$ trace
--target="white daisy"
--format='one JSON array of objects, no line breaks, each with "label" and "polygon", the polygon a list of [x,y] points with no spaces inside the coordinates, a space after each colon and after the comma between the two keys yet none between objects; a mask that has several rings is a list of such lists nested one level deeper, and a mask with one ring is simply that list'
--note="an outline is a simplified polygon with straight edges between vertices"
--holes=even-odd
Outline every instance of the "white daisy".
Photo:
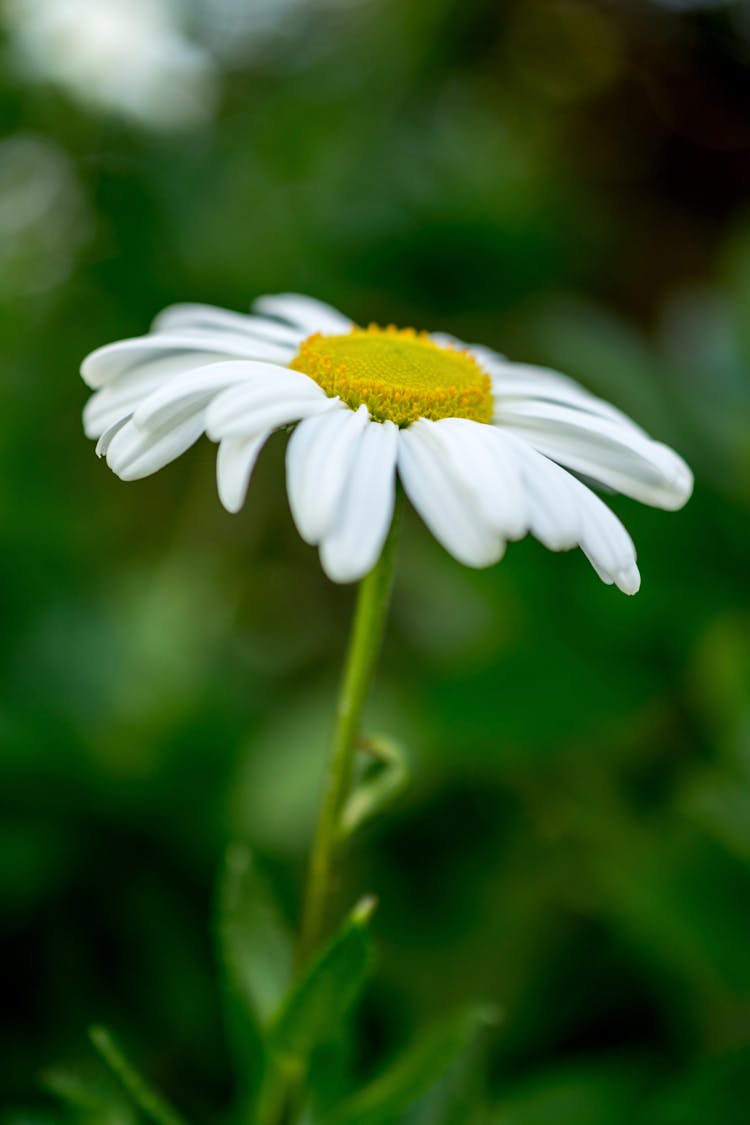
[{"label": "white daisy", "polygon": [[511,362],[483,346],[467,346],[448,336],[374,326],[361,329],[337,311],[307,296],[283,295],[258,299],[250,316],[201,305],[178,305],[161,312],[149,335],[110,344],[91,353],[83,363],[82,376],[95,391],[84,411],[85,432],[98,440],[97,452],[124,481],[152,474],[185,451],[204,433],[218,444],[217,471],[219,497],[230,513],[241,509],[256,460],[265,441],[278,428],[294,426],[286,453],[288,495],[294,520],[304,540],[319,547],[323,567],[333,581],[350,582],[362,578],[376,563],[391,525],[398,475],[411,502],[444,548],[465,565],[483,568],[501,559],[507,542],[531,533],[552,551],[580,546],[601,578],[632,595],[641,584],[633,542],[621,522],[588,486],[590,482],[661,508],[678,509],[692,493],[692,473],[676,452],[652,439],[622,413],[555,371]]}]

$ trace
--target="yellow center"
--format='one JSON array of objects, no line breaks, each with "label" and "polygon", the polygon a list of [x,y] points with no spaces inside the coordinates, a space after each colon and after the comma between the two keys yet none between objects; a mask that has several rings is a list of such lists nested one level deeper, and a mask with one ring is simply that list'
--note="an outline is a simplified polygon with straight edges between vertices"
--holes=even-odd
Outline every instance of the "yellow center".
[{"label": "yellow center", "polygon": [[413,329],[382,328],[371,325],[340,336],[324,336],[319,333],[305,339],[290,366],[314,379],[330,397],[337,396],[354,410],[365,403],[372,417],[380,421],[390,420],[403,427],[421,417],[435,420],[450,417],[460,417],[488,423],[492,419],[493,405],[490,379],[469,352],[436,344],[427,333],[418,333]]}]

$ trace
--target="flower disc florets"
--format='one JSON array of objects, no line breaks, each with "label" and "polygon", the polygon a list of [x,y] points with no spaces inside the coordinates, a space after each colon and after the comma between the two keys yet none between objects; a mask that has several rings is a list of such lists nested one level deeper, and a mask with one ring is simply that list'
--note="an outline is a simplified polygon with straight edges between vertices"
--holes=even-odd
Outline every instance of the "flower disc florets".
[{"label": "flower disc florets", "polygon": [[373,324],[366,328],[354,328],[349,334],[328,336],[317,333],[304,340],[290,367],[309,376],[331,397],[337,396],[354,410],[364,403],[373,419],[391,421],[403,428],[420,418],[435,420],[447,418],[463,418],[486,423],[492,422],[493,399],[490,379],[470,353],[451,346],[438,345],[427,333],[393,327],[382,328]]}]

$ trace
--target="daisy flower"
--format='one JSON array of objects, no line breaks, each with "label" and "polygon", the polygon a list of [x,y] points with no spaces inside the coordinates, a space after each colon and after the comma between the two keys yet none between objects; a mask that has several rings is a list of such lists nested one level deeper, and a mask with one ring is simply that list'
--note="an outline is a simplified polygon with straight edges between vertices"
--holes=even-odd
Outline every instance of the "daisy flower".
[{"label": "daisy flower", "polygon": [[654,440],[624,414],[556,371],[509,361],[487,347],[466,344],[446,335],[372,325],[361,327],[327,305],[299,294],[261,297],[249,316],[197,304],[176,305],[161,312],[148,335],[105,345],[85,358],[82,377],[95,392],[84,409],[85,429],[114,472],[124,481],[145,477],[177,458],[204,434],[218,444],[217,477],[220,500],[231,513],[241,510],[258,453],[274,430],[293,427],[286,451],[287,491],[294,520],[303,539],[319,548],[322,566],[332,581],[359,581],[377,562],[392,521],[398,477],[408,498],[436,539],[461,563],[486,568],[502,558],[507,542],[531,534],[555,552],[580,546],[602,580],[632,595],[641,584],[633,543],[622,523],[589,486],[593,484],[667,510],[681,507],[692,493],[692,472],[674,450]]}]

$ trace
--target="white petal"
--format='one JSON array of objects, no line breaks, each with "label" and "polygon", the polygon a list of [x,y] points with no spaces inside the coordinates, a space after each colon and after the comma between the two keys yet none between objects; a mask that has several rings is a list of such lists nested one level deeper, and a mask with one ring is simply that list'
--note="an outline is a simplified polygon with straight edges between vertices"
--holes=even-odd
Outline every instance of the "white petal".
[{"label": "white petal", "polygon": [[160,371],[155,371],[148,366],[127,373],[121,376],[112,383],[96,391],[89,399],[85,405],[83,413],[84,429],[87,437],[98,437],[107,429],[116,422],[131,415],[135,408],[152,392],[173,375],[166,376]]},{"label": "white petal", "polygon": [[212,439],[219,440],[231,436],[252,436],[264,430],[271,429],[329,410],[342,409],[341,400],[328,398],[320,387],[306,376],[300,373],[279,370],[274,377],[254,377],[221,393],[210,405],[207,412],[207,432]]},{"label": "white petal", "polygon": [[367,408],[363,405],[356,411],[344,409],[309,418],[299,424],[290,438],[286,453],[287,487],[292,514],[301,536],[310,544],[318,544],[333,525],[359,438],[369,419]]},{"label": "white petal", "polygon": [[406,493],[435,537],[457,560],[471,567],[484,567],[496,562],[503,554],[504,542],[478,507],[475,497],[466,487],[456,472],[439,436],[433,432],[435,423],[422,419],[399,431],[398,467]]},{"label": "white petal", "polygon": [[140,430],[129,420],[114,434],[109,443],[106,455],[108,465],[121,479],[129,481],[139,479],[155,472],[178,457],[197,441],[203,432],[203,414],[196,417],[190,417],[174,428],[156,435]]},{"label": "white petal", "polygon": [[96,454],[99,458],[106,456],[110,445],[116,433],[118,433],[129,420],[129,416],[125,416],[118,421],[111,425],[103,432],[99,438],[95,450]]},{"label": "white petal", "polygon": [[277,382],[284,377],[284,370],[275,365],[249,360],[226,360],[186,371],[168,381],[152,393],[138,406],[133,416],[135,424],[145,429],[156,430],[172,426],[191,414],[208,406],[210,402],[229,387],[248,382],[258,378],[272,379]]},{"label": "white petal", "polygon": [[238,513],[244,502],[252,472],[261,449],[270,434],[269,430],[250,438],[226,438],[220,443],[217,456],[217,483],[219,496],[224,507],[231,513]]},{"label": "white petal", "polygon": [[102,387],[137,368],[148,369],[167,378],[184,370],[230,358],[257,359],[287,365],[295,351],[286,346],[259,340],[255,341],[239,334],[194,332],[171,335],[156,334],[119,341],[97,349],[85,358],[81,367],[81,374],[85,382],[93,388]]},{"label": "white petal", "polygon": [[635,594],[640,586],[640,576],[636,563],[636,552],[631,538],[619,519],[604,503],[599,497],[580,482],[571,477],[571,485],[581,506],[582,518],[581,546],[587,557],[604,581],[614,582],[626,594]]},{"label": "white petal", "polygon": [[551,550],[563,550],[579,545],[604,582],[614,583],[626,593],[633,594],[638,590],[640,583],[634,544],[620,521],[598,496],[567,471],[512,435],[506,434],[504,438],[514,446],[522,469],[524,483],[529,495],[532,533]]},{"label": "white petal", "polygon": [[435,430],[443,441],[456,473],[467,489],[474,494],[478,507],[489,522],[506,539],[518,539],[528,531],[528,512],[520,471],[513,449],[505,442],[499,430],[492,426],[466,419],[450,418],[435,422]]},{"label": "white petal", "polygon": [[348,333],[353,327],[352,321],[337,310],[321,301],[301,294],[279,294],[264,296],[254,302],[253,309],[260,314],[280,319],[300,329],[307,336],[318,332],[331,335]]},{"label": "white petal", "polygon": [[491,375],[493,369],[499,365],[505,365],[509,363],[506,357],[481,344],[469,343],[448,333],[442,332],[429,332],[430,338],[439,345],[451,347],[457,350],[470,353],[484,371]]},{"label": "white petal", "polygon": [[334,527],[322,542],[320,553],[323,568],[332,580],[338,582],[356,582],[368,573],[379,559],[392,521],[395,499],[395,474],[398,446],[398,429],[390,420],[382,423],[369,422],[359,436],[345,490]]},{"label": "white petal", "polygon": [[570,474],[537,452],[521,440],[503,432],[503,438],[514,450],[521,468],[522,478],[527,497],[530,530],[543,544],[553,551],[566,550],[579,544],[581,529],[581,519],[579,509],[567,484]]},{"label": "white petal", "polygon": [[525,402],[504,408],[501,429],[517,434],[539,451],[563,465],[611,488],[648,504],[669,509],[680,508],[687,500],[692,490],[692,474],[683,460],[667,446],[651,440],[632,426],[560,405],[542,402]]},{"label": "white petal", "polygon": [[586,412],[617,421],[632,428],[643,436],[647,436],[643,430],[620,410],[589,392],[572,379],[553,370],[519,363],[506,362],[498,365],[492,377],[493,389],[495,400],[495,421],[503,422],[505,408],[514,408],[519,401],[541,401],[569,406]]},{"label": "white petal", "polygon": [[300,331],[267,318],[248,315],[204,304],[192,303],[183,303],[170,306],[162,311],[153,322],[152,331],[157,333],[200,332],[246,336],[252,339],[262,340],[298,350],[304,336]]}]

